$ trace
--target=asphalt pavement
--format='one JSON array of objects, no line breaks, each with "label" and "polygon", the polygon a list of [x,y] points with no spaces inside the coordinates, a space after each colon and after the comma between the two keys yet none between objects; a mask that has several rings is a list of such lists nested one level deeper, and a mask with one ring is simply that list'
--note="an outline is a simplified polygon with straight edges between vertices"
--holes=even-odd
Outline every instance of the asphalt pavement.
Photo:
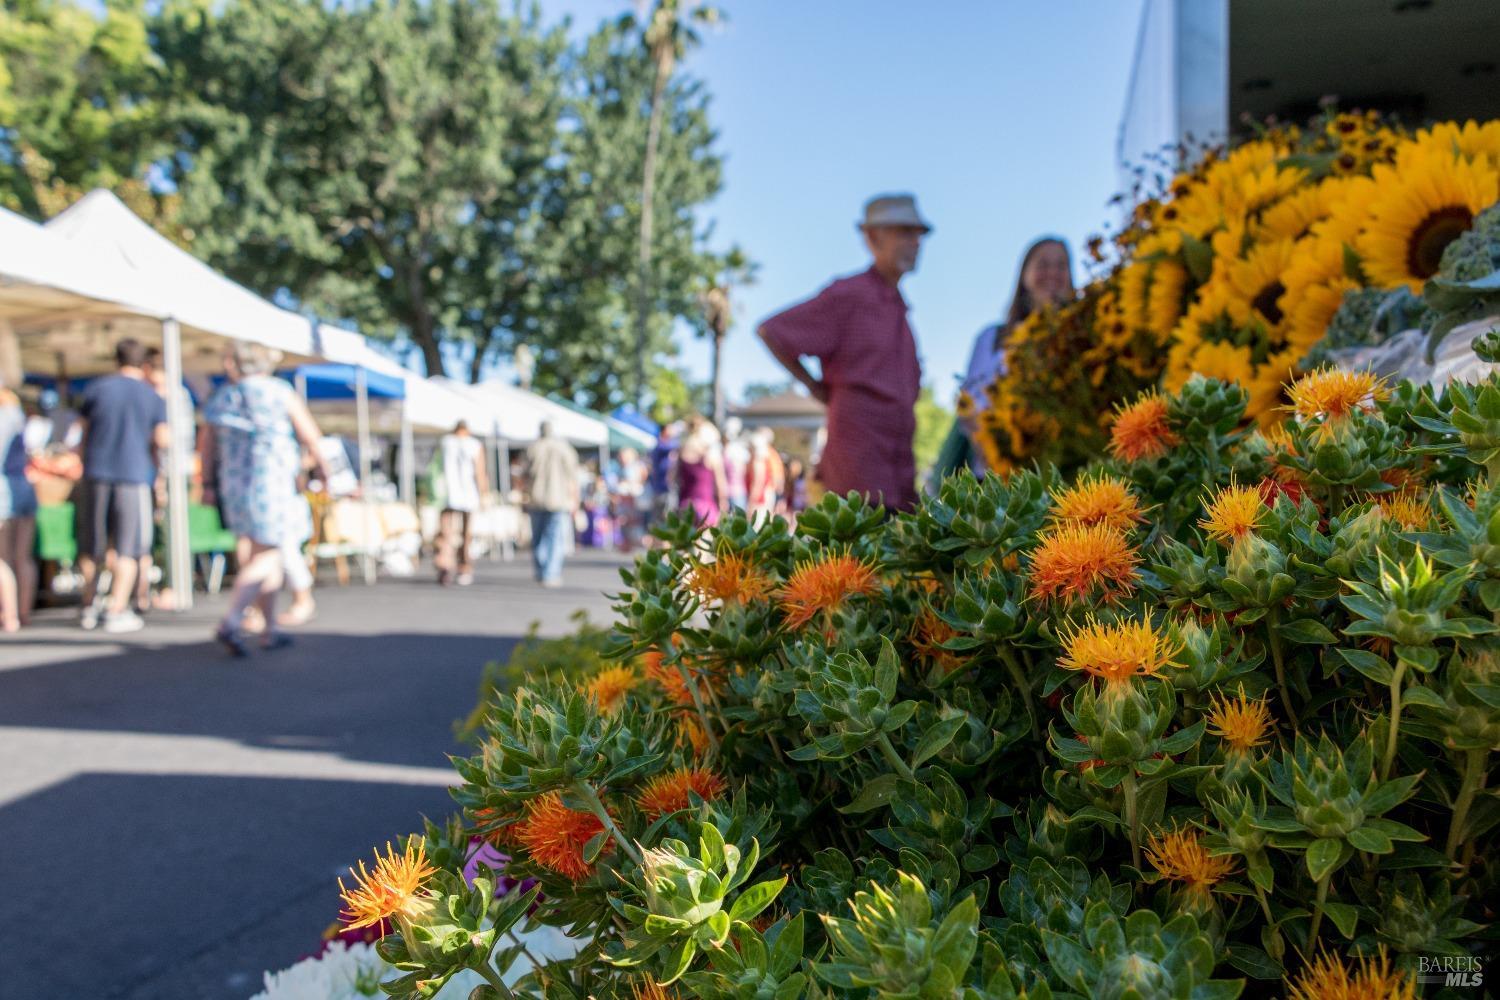
[{"label": "asphalt pavement", "polygon": [[208,638],[224,598],[204,597],[191,612],[153,614],[145,631],[122,637],[81,631],[65,609],[44,610],[19,637],[0,636],[0,846],[0,998],[76,1000],[243,1000],[261,989],[263,970],[283,968],[312,951],[339,908],[335,878],[373,848],[450,812],[448,752],[460,752],[453,725],[473,708],[484,663],[505,657],[534,620],[544,635],[564,635],[579,608],[600,624],[609,620],[607,593],[619,589],[619,557],[584,553],[570,561],[563,589],[545,591],[531,582],[526,552],[514,562],[480,562],[477,581],[469,588],[439,588],[429,575],[318,589],[319,617],[298,631],[293,647],[232,661]]}]

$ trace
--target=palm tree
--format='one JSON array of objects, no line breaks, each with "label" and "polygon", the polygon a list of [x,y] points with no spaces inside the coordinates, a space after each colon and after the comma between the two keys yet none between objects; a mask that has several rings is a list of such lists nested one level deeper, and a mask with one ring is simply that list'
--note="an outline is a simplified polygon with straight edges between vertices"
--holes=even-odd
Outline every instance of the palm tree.
[{"label": "palm tree", "polygon": [[698,297],[703,313],[703,330],[711,339],[711,375],[713,419],[716,426],[723,428],[727,410],[721,377],[721,363],[723,343],[733,322],[731,289],[754,284],[758,266],[749,259],[739,247],[735,246],[721,259],[718,275]]},{"label": "palm tree", "polygon": [[665,104],[664,97],[667,85],[679,60],[699,38],[693,26],[712,24],[722,19],[722,12],[716,7],[704,3],[685,13],[678,0],[655,0],[643,33],[643,40],[655,69],[643,171],[636,299],[636,323],[638,343],[635,379],[636,404],[639,408],[643,403],[651,302],[650,276],[653,248],[656,163]]}]

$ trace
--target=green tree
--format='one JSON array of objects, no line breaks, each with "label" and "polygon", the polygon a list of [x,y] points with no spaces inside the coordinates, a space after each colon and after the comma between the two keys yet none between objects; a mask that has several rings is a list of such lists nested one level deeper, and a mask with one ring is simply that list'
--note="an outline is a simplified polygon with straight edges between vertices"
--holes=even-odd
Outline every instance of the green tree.
[{"label": "green tree", "polygon": [[639,351],[636,373],[637,403],[644,386],[645,349],[648,343],[652,298],[653,247],[656,236],[654,218],[656,202],[657,161],[662,127],[668,100],[668,86],[679,60],[698,39],[694,26],[714,23],[722,17],[719,9],[710,5],[701,5],[685,11],[679,0],[656,0],[641,35],[653,70],[648,118],[648,127],[643,156],[637,265],[636,332]]},{"label": "green tree", "polygon": [[702,313],[698,325],[699,335],[709,339],[711,352],[711,407],[712,418],[716,425],[722,427],[725,421],[727,405],[722,383],[721,361],[723,344],[733,324],[732,289],[752,284],[755,279],[756,266],[736,247],[723,259],[721,272],[714,277],[699,297]]},{"label": "green tree", "polygon": [[735,259],[744,267],[743,254],[716,255],[703,248],[706,231],[696,213],[721,190],[722,168],[708,114],[708,95],[701,82],[679,73],[665,89],[663,124],[656,166],[658,182],[646,341],[642,342],[633,320],[637,283],[634,279],[643,164],[640,154],[650,127],[650,97],[656,74],[629,19],[605,24],[588,39],[570,67],[562,136],[564,181],[555,193],[559,201],[551,234],[561,242],[557,268],[550,273],[544,297],[545,315],[531,343],[537,354],[536,386],[543,391],[562,393],[601,410],[637,397],[642,370],[649,386],[655,364],[676,354],[672,336],[679,323],[698,330],[702,318],[697,295]]},{"label": "green tree", "polygon": [[178,239],[183,236],[173,224],[175,200],[152,190],[145,177],[151,164],[163,152],[166,129],[154,93],[161,64],[150,47],[143,0],[107,0],[98,14],[68,0],[11,0],[0,7],[0,204],[40,220],[55,214],[92,188],[103,186],[115,190],[133,209]]},{"label": "green tree", "polygon": [[922,385],[915,407],[916,428],[913,439],[913,450],[919,483],[925,479],[935,462],[954,421],[954,413],[936,401],[930,386]]},{"label": "green tree", "polygon": [[217,12],[194,0],[167,4],[154,25],[171,78],[172,118],[184,145],[172,162],[188,223],[201,230],[199,253],[263,293],[284,288],[312,310],[355,321],[371,335],[404,333],[421,352],[429,375],[443,372],[442,340],[470,339],[482,359],[491,347],[495,326],[515,319],[533,300],[529,244],[543,223],[529,214],[549,183],[549,160],[556,155],[564,33],[540,28],[536,13],[504,15],[491,0],[380,0],[333,5],[310,0],[232,0]]}]

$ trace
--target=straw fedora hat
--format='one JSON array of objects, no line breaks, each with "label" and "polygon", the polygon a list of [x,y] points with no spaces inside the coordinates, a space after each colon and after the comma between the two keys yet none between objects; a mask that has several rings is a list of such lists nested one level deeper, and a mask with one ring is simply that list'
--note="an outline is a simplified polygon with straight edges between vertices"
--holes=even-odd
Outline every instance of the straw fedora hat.
[{"label": "straw fedora hat", "polygon": [[907,194],[882,194],[871,199],[865,204],[863,221],[857,224],[860,229],[887,226],[910,226],[919,227],[929,234],[932,230],[932,226],[922,218],[917,208],[914,196]]}]

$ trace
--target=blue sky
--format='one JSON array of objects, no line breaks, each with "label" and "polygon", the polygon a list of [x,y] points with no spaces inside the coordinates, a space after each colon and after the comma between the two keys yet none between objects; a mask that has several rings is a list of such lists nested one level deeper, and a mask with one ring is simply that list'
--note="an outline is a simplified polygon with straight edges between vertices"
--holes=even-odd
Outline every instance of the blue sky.
[{"label": "blue sky", "polygon": [[[747,382],[780,380],[780,370],[753,335],[756,322],[781,306],[811,295],[832,277],[864,268],[865,254],[853,225],[866,196],[888,190],[911,190],[936,230],[925,246],[919,271],[903,283],[924,364],[924,379],[950,401],[976,331],[1001,313],[1013,288],[1019,255],[1033,237],[1047,232],[1063,235],[1076,249],[1111,218],[1108,200],[1117,188],[1114,146],[1134,49],[1142,0],[751,0],[722,0],[729,23],[708,33],[685,67],[708,82],[726,166],[725,190],[704,214],[715,221],[716,244],[740,243],[760,264],[759,283],[739,293],[723,370],[732,399]],[[629,0],[541,0],[548,20],[570,15],[580,30],[633,8]],[[708,374],[708,348],[702,341],[683,340],[681,362],[700,378]]]}]

